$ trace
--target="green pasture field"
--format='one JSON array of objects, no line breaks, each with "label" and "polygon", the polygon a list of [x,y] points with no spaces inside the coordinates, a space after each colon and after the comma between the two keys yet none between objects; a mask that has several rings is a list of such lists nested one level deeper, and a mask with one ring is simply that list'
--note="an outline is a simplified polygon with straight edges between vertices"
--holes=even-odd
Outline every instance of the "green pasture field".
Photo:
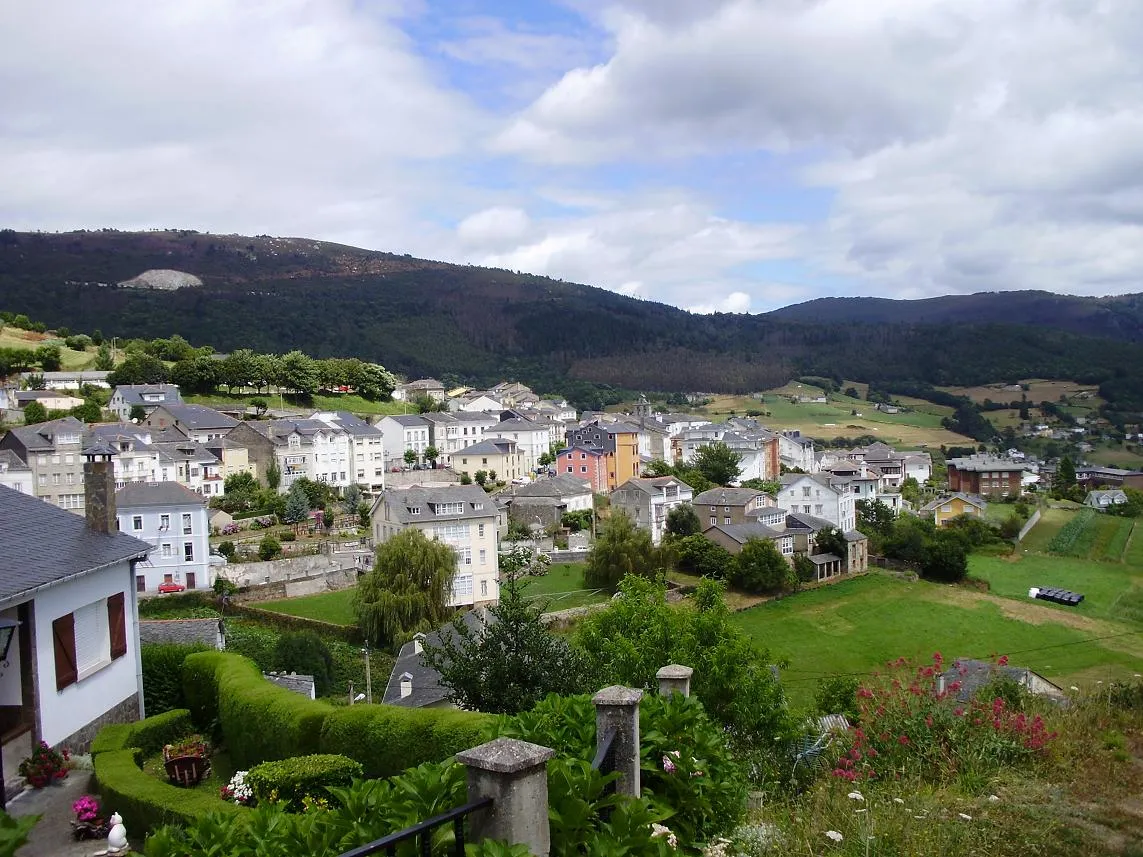
[{"label": "green pasture field", "polygon": [[351,588],[313,595],[263,602],[256,602],[249,605],[262,609],[339,625],[353,625],[357,622],[353,609],[352,600],[356,590]]}]

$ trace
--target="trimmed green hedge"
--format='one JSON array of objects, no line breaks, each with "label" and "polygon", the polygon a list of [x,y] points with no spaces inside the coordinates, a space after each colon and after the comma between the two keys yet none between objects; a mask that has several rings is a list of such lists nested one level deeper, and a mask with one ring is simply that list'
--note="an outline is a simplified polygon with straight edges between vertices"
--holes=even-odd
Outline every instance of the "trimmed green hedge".
[{"label": "trimmed green hedge", "polygon": [[349,786],[353,780],[361,778],[363,773],[361,763],[341,755],[319,754],[265,762],[250,769],[245,779],[258,802],[281,801],[286,803],[291,811],[305,811],[307,799],[327,801],[331,798],[327,788]]},{"label": "trimmed green hedge", "polygon": [[157,752],[166,744],[184,737],[192,731],[190,712],[184,709],[170,711],[130,724],[114,724],[103,728],[92,743],[92,755],[98,789],[106,804],[122,815],[128,828],[143,832],[167,823],[188,824],[210,811],[234,812],[241,808],[222,801],[214,793],[181,788],[162,781],[144,772],[141,767],[144,758]]},{"label": "trimmed green hedge", "polygon": [[322,635],[336,638],[355,645],[360,645],[364,639],[357,625],[344,625],[273,611],[243,603],[231,602],[227,608],[228,614],[247,617],[284,631],[312,631]]},{"label": "trimmed green hedge", "polygon": [[105,805],[112,808],[121,815],[128,830],[134,831],[135,838],[164,824],[189,825],[210,812],[230,813],[248,811],[238,805],[222,801],[215,792],[182,788],[162,781],[144,772],[141,767],[145,752],[137,746],[94,753],[93,762],[97,787]]},{"label": "trimmed green hedge", "polygon": [[185,658],[190,654],[208,650],[207,646],[200,644],[186,645],[162,643],[141,645],[140,649],[142,668],[144,706],[148,714],[158,714],[175,709],[186,708],[182,671]]},{"label": "trimmed green hedge", "polygon": [[414,709],[385,705],[360,705],[341,707],[309,699],[266,681],[257,666],[245,657],[222,652],[204,652],[188,656],[184,664],[185,693],[193,720],[203,732],[218,723],[234,763],[242,769],[261,762],[319,753],[344,755],[361,763],[367,777],[388,777],[425,762],[437,762],[486,741],[495,719],[487,715],[450,709]]},{"label": "trimmed green hedge", "polygon": [[451,709],[415,709],[386,705],[357,705],[337,709],[327,718],[322,728],[320,745],[322,752],[346,755],[361,762],[367,778],[389,777],[426,762],[439,762],[487,740],[496,719],[488,715]]}]

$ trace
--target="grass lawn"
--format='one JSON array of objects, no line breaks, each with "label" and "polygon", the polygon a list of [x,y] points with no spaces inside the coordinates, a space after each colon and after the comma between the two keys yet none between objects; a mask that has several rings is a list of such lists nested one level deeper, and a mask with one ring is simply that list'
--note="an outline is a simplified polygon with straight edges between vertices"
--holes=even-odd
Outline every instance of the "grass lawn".
[{"label": "grass lawn", "polygon": [[1143,455],[1139,451],[1139,446],[1133,446],[1131,450],[1121,446],[1106,446],[1100,445],[1084,457],[1096,465],[1129,469],[1135,469],[1143,467]]},{"label": "grass lawn", "polygon": [[[284,401],[286,409],[293,408],[304,410],[342,410],[357,414],[382,415],[407,413],[411,407],[406,403],[394,401],[370,401],[356,395],[348,394],[335,394],[327,395],[317,394],[302,403],[290,396],[285,397]],[[259,398],[266,402],[272,410],[282,408],[283,399],[276,393],[267,393],[260,395],[255,393],[231,394],[217,392],[209,395],[188,395],[184,397],[189,403],[201,404],[213,407],[252,407],[252,401]]]},{"label": "grass lawn", "polygon": [[1060,531],[1079,514],[1085,514],[1087,522],[1071,547],[1064,553],[1072,557],[1138,565],[1143,564],[1143,538],[1137,546],[1132,535],[1137,528],[1134,520],[1110,515],[1086,513],[1069,509],[1052,508],[1044,510],[1041,520],[1034,526],[1020,546],[1021,551],[1032,553],[1048,553],[1053,540]]},{"label": "grass lawn", "polygon": [[1130,611],[1124,616],[1124,598],[1131,602],[1130,592],[1143,586],[1143,567],[1042,554],[1027,554],[1014,559],[974,555],[970,559],[969,569],[972,576],[988,580],[991,594],[1028,602],[1027,591],[1032,587],[1060,587],[1085,594],[1085,601],[1073,608],[1046,603],[1047,609],[1080,616],[1131,621],[1143,627],[1143,614],[1131,615]]},{"label": "grass lawn", "polygon": [[86,352],[74,350],[66,347],[62,338],[6,326],[0,332],[0,348],[25,349],[33,350],[44,345],[57,345],[61,350],[61,369],[68,370],[90,368],[96,359],[96,348]]},{"label": "grass lawn", "polygon": [[352,599],[356,589],[350,588],[309,596],[304,596],[274,601],[258,602],[252,605],[259,608],[290,615],[322,621],[340,625],[352,625],[357,622],[352,607]]},{"label": "grass lawn", "polygon": [[605,601],[609,598],[607,593],[585,589],[583,577],[585,567],[583,563],[552,564],[545,575],[525,578],[525,592],[531,598],[536,598],[547,601],[547,612],[567,609]]},{"label": "grass lawn", "polygon": [[1020,604],[963,589],[918,582],[910,583],[877,573],[795,595],[736,614],[734,620],[760,645],[769,649],[774,657],[790,661],[782,677],[795,707],[809,704],[822,674],[870,672],[898,656],[927,660],[937,650],[948,659],[1010,653],[1013,663],[1029,667],[1059,684],[1129,676],[1143,670],[1143,642],[1136,635],[1090,644],[1087,639],[1131,629],[1118,623],[1088,621],[1084,627],[1053,621],[1056,609],[1034,603]]}]

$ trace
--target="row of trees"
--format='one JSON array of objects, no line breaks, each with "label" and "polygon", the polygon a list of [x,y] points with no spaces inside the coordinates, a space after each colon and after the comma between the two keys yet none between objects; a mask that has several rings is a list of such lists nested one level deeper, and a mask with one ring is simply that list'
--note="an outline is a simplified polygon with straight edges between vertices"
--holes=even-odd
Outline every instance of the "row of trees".
[{"label": "row of trees", "polygon": [[396,385],[397,378],[382,366],[352,358],[315,359],[297,350],[282,355],[260,354],[248,349],[239,349],[221,359],[199,351],[179,360],[169,367],[160,357],[145,350],[129,348],[126,358],[112,373],[109,380],[114,384],[144,384],[170,382],[191,393],[210,393],[224,386],[231,393],[236,389],[255,389],[260,393],[273,387],[297,395],[311,395],[321,390],[337,391],[349,388],[366,399],[388,399]]}]

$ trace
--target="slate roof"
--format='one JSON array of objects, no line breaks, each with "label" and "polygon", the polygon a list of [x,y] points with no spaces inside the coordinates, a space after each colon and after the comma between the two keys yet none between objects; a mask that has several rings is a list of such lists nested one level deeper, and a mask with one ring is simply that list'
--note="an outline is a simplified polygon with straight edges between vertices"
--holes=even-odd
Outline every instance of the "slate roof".
[{"label": "slate roof", "polygon": [[518,498],[537,498],[544,497],[559,498],[571,495],[579,495],[592,493],[590,484],[586,481],[565,474],[561,474],[549,478],[539,479],[529,484],[520,487],[515,490],[514,496]]},{"label": "slate roof", "polygon": [[129,559],[142,559],[153,546],[123,533],[103,534],[89,529],[83,517],[9,488],[0,487],[0,543],[4,548],[3,570],[0,574],[0,602],[42,586],[60,582],[79,574]]},{"label": "slate roof", "polygon": [[171,643],[184,645],[203,644],[213,648],[223,648],[219,644],[219,639],[223,629],[222,620],[211,618],[198,619],[139,620],[139,635],[141,643]]},{"label": "slate roof", "polygon": [[952,494],[937,498],[923,505],[920,510],[924,512],[931,512],[955,498],[959,499],[982,510],[987,507],[987,503],[978,496],[969,494],[962,492],[954,492]]},{"label": "slate roof", "polygon": [[663,476],[650,478],[634,477],[630,478],[615,490],[620,490],[626,487],[634,487],[649,495],[658,495],[661,488],[673,485],[690,489],[689,485],[678,478],[673,476]]},{"label": "slate roof", "polygon": [[998,674],[1015,681],[1027,687],[1030,676],[1034,676],[1054,688],[1043,695],[1056,699],[1064,700],[1065,696],[1062,689],[1028,668],[995,664],[991,662],[965,658],[957,660],[942,674],[947,686],[959,680],[960,686],[956,693],[959,701],[969,701]]},{"label": "slate roof", "polygon": [[427,423],[420,415],[389,415],[384,419],[390,419],[405,427],[428,427]]},{"label": "slate roof", "polygon": [[513,453],[512,447],[516,446],[516,441],[509,439],[486,439],[452,453],[454,461],[457,456],[500,455],[508,455]]},{"label": "slate roof", "polygon": [[[310,418],[339,428],[356,437],[381,437],[384,433],[372,424],[347,411],[337,411],[333,412],[322,412],[316,413]],[[327,419],[319,419],[323,416]]]},{"label": "slate roof", "polygon": [[548,422],[540,423],[520,418],[513,418],[515,419],[504,420],[491,427],[491,431],[514,431],[518,432],[535,431],[547,432],[549,428]]},{"label": "slate roof", "polygon": [[963,472],[1004,471],[1026,470],[1027,466],[1023,463],[988,455],[975,455],[971,456],[949,459],[946,464]]},{"label": "slate roof", "polygon": [[[461,520],[467,518],[495,517],[497,512],[492,498],[478,485],[451,485],[438,487],[422,486],[387,490],[379,497],[375,510],[382,503],[388,504],[393,520],[403,524],[423,522]],[[431,506],[459,502],[464,503],[463,511],[459,514],[454,513],[437,516]],[[475,504],[480,504],[483,508],[477,509]],[[420,511],[411,512],[414,507]]]},{"label": "slate roof", "polygon": [[765,493],[756,489],[740,488],[715,488],[703,492],[693,498],[692,502],[695,507],[705,505],[744,506],[752,500]]},{"label": "slate roof", "polygon": [[221,428],[230,429],[238,425],[239,420],[203,405],[171,403],[162,405],[163,410],[180,423],[194,429]]},{"label": "slate roof", "polygon": [[5,470],[8,472],[16,472],[25,471],[30,472],[30,467],[17,455],[12,450],[0,449],[0,470]]},{"label": "slate roof", "polygon": [[131,509],[145,507],[165,507],[191,505],[201,506],[206,504],[206,498],[176,482],[167,481],[155,483],[129,483],[116,492],[116,505],[118,509]]},{"label": "slate roof", "polygon": [[709,527],[705,532],[712,530],[719,530],[737,543],[744,546],[751,538],[768,539],[776,539],[786,536],[790,536],[794,534],[759,523],[747,523],[745,524],[723,524]]},{"label": "slate roof", "polygon": [[315,680],[313,675],[309,675],[293,673],[288,674],[282,673],[263,673],[266,679],[280,687],[294,692],[313,700],[315,696]]},{"label": "slate roof", "polygon": [[[382,699],[383,703],[413,708],[427,707],[448,699],[448,691],[440,685],[440,674],[426,665],[421,654],[415,651],[415,641],[409,641],[401,648],[386,686]],[[459,620],[473,630],[478,630],[485,619],[494,620],[491,616],[478,608],[462,614]],[[451,625],[446,625],[424,636],[424,645],[440,645],[442,633],[451,634]],[[402,699],[400,684],[401,676],[408,673],[412,680],[412,693]]]},{"label": "slate roof", "polygon": [[[146,384],[142,385],[117,385],[112,396],[117,394],[126,404],[131,405],[157,406],[161,405],[182,403],[181,394],[178,385],[162,384]],[[144,401],[143,394],[160,394],[164,396],[162,402]]]},{"label": "slate roof", "polygon": [[74,417],[70,416],[55,420],[30,426],[20,426],[11,428],[9,432],[29,453],[40,450],[52,450],[55,446],[55,437],[62,434],[82,436],[86,425]]},{"label": "slate roof", "polygon": [[833,562],[844,562],[843,558],[831,553],[825,554],[809,555],[809,560],[816,565],[822,565]]},{"label": "slate roof", "polygon": [[787,514],[786,525],[787,530],[796,530],[800,532],[811,532],[815,533],[823,529],[835,527],[833,523],[827,520],[803,513],[792,513]]}]

